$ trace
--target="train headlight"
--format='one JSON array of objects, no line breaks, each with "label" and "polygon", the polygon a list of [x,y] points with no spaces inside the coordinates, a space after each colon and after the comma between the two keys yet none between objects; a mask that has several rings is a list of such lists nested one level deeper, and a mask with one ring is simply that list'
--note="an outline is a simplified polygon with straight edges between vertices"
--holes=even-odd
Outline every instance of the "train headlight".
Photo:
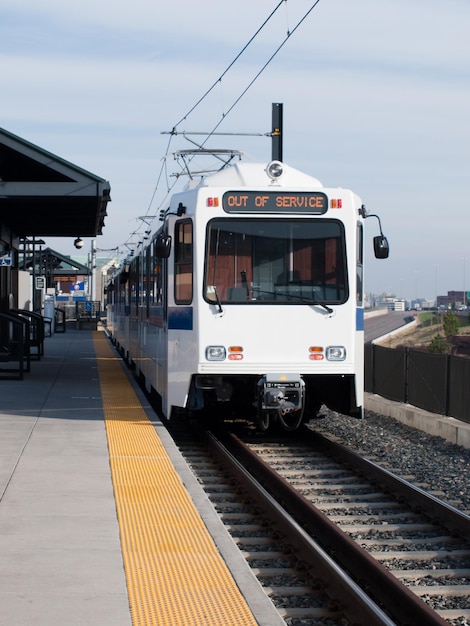
[{"label": "train headlight", "polygon": [[221,361],[225,360],[226,356],[226,350],[224,346],[207,346],[205,352],[207,361]]},{"label": "train headlight", "polygon": [[284,171],[283,164],[279,161],[271,161],[267,166],[265,172],[266,170],[267,175],[273,180],[275,180],[279,179],[282,175]]},{"label": "train headlight", "polygon": [[334,361],[344,361],[346,358],[346,348],[343,346],[330,346],[326,348],[326,356],[327,360]]}]

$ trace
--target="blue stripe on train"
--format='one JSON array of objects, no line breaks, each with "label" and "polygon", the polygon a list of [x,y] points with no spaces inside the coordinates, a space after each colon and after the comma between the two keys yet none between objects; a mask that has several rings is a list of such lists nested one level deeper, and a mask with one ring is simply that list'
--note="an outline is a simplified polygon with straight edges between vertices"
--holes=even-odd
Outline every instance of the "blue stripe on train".
[{"label": "blue stripe on train", "polygon": [[193,307],[184,307],[181,306],[177,307],[168,307],[168,329],[177,330],[193,330]]},{"label": "blue stripe on train", "polygon": [[362,308],[357,308],[356,311],[356,331],[364,331],[364,309]]}]

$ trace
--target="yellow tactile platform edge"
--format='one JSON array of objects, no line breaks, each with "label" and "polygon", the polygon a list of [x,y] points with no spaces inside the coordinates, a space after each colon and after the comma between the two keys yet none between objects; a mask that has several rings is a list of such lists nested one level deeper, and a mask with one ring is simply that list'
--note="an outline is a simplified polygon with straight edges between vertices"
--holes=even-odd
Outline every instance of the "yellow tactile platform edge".
[{"label": "yellow tactile platform edge", "polygon": [[256,622],[173,466],[152,424],[148,418],[104,332],[93,333],[97,359],[109,450],[110,463],[133,626],[152,626],[252,625],[256,626]]}]

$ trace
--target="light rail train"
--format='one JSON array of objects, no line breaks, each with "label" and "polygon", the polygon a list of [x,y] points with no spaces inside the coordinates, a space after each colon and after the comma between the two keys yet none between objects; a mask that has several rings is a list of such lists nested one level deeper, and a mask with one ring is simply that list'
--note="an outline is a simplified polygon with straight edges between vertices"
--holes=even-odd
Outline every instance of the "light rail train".
[{"label": "light rail train", "polygon": [[[125,263],[108,287],[107,325],[112,339],[149,391],[155,394],[163,418],[169,419],[177,411],[187,412],[195,419],[213,415],[249,418],[263,431],[273,425],[292,432],[304,421],[315,415],[323,404],[343,414],[361,417],[363,409],[363,357],[364,333],[363,270],[363,224],[367,214],[360,198],[348,189],[324,187],[318,180],[279,161],[261,164],[238,161],[214,173],[190,180],[184,191],[174,194],[157,230],[136,255]],[[386,258],[390,247],[378,221],[381,234],[372,238],[376,258]]]}]

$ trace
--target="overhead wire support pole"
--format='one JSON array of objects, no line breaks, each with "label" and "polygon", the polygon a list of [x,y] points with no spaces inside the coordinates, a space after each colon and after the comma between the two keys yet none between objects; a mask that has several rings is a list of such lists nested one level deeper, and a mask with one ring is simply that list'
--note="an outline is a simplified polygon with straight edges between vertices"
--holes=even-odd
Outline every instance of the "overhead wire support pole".
[{"label": "overhead wire support pole", "polygon": [[283,103],[272,103],[272,131],[271,135],[272,139],[272,160],[283,161]]}]

